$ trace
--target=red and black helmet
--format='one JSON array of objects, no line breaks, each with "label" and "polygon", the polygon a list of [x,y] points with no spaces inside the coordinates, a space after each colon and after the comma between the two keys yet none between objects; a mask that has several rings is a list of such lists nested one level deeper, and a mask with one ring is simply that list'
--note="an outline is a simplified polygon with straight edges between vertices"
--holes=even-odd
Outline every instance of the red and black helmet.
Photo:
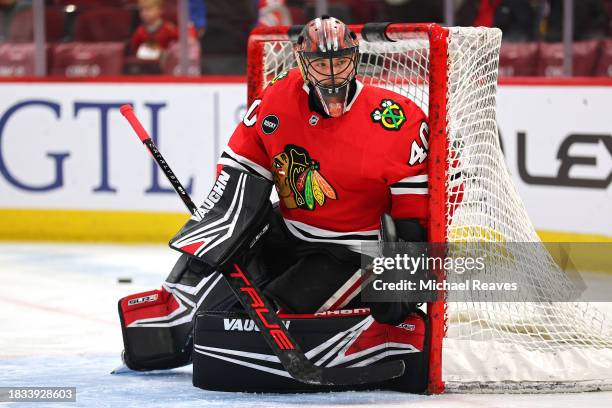
[{"label": "red and black helmet", "polygon": [[334,17],[322,16],[307,23],[300,34],[294,47],[296,58],[305,82],[313,87],[316,94],[327,114],[333,117],[341,116],[346,110],[349,86],[355,77],[357,68],[359,52],[359,44],[356,35],[342,22]]}]

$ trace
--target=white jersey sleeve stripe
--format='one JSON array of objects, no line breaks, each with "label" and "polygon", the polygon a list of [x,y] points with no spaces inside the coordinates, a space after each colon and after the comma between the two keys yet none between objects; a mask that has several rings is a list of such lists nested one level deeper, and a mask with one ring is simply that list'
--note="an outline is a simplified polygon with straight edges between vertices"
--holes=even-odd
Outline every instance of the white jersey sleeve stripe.
[{"label": "white jersey sleeve stripe", "polygon": [[236,153],[228,146],[227,146],[224,151],[230,158],[243,165],[255,171],[256,173],[270,181],[273,179],[272,174],[269,170],[254,162],[245,157],[240,155]]},{"label": "white jersey sleeve stripe", "polygon": [[301,240],[311,242],[322,242],[333,243],[347,246],[352,252],[363,253],[370,256],[379,256],[374,245],[361,246],[366,243],[372,244],[378,242],[379,236],[378,230],[354,232],[347,232],[341,233],[318,228],[296,221],[283,219],[290,233]]},{"label": "white jersey sleeve stripe", "polygon": [[428,182],[428,176],[429,175],[425,174],[424,175],[420,175],[407,177],[398,181],[397,183],[417,183]]},{"label": "white jersey sleeve stripe", "polygon": [[410,194],[417,195],[424,195],[428,194],[428,188],[393,188],[393,186],[390,190],[392,195],[406,195]]},{"label": "white jersey sleeve stripe", "polygon": [[344,237],[352,236],[359,237],[362,239],[370,240],[370,239],[374,240],[378,239],[378,230],[374,230],[353,232],[340,232],[328,230],[316,227],[297,221],[287,219],[283,219],[288,226],[291,225],[318,237],[325,238],[336,238],[340,239]]},{"label": "white jersey sleeve stripe", "polygon": [[249,170],[235,160],[226,157],[222,157],[218,159],[218,164],[220,164],[224,166],[228,166],[240,170],[244,171],[248,171]]}]

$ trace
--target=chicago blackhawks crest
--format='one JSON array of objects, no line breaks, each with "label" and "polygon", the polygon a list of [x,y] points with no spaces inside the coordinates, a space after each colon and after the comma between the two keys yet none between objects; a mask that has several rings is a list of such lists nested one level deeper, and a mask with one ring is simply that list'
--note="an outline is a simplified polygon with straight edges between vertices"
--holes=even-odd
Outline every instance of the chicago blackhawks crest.
[{"label": "chicago blackhawks crest", "polygon": [[311,158],[309,154],[304,148],[294,145],[286,145],[283,151],[275,155],[272,161],[272,172],[274,177],[274,181],[279,197],[288,209],[300,208],[307,210],[315,210],[317,204],[322,207],[327,199],[336,200],[337,196],[335,190],[319,172],[320,168],[319,162]]},{"label": "chicago blackhawks crest", "polygon": [[371,112],[371,117],[373,121],[381,124],[386,130],[399,130],[406,121],[406,118],[404,112],[399,104],[389,99],[381,100],[380,107]]}]

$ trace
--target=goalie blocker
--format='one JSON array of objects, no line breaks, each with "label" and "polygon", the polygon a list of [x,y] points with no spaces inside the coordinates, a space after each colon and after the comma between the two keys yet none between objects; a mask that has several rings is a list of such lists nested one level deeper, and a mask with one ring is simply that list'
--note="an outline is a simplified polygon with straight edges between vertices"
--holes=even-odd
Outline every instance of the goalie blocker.
[{"label": "goalie blocker", "polygon": [[[146,370],[174,368],[194,362],[193,384],[204,389],[235,391],[312,391],[354,389],[392,389],[408,392],[423,392],[426,388],[429,329],[427,318],[419,309],[408,308],[413,312],[389,325],[375,321],[357,295],[348,305],[334,305],[328,303],[359,269],[359,256],[336,245],[315,245],[298,240],[287,231],[280,216],[269,204],[270,185],[259,178],[232,168],[225,167],[200,211],[212,213],[215,217],[205,225],[192,218],[170,243],[187,254],[180,257],[161,289],[132,295],[118,301],[124,341],[124,363],[133,370]],[[322,367],[367,366],[390,360],[404,360],[406,371],[401,377],[379,383],[355,386],[333,386],[309,385],[296,381],[288,374],[262,338],[255,325],[245,314],[224,278],[214,268],[238,256],[247,267],[252,277],[264,290],[265,294],[286,312],[283,316],[289,332],[302,347],[309,359]],[[238,204],[246,207],[249,219],[232,220],[231,213]],[[394,304],[372,305],[379,321],[388,307]],[[198,253],[206,262],[193,258]],[[246,189],[248,194],[236,194]]]}]

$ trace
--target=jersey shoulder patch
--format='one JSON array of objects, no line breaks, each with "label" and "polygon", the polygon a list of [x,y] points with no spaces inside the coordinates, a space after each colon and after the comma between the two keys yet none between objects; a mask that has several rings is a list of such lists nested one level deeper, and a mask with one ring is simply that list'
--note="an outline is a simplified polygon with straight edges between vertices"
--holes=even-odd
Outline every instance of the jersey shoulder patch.
[{"label": "jersey shoulder patch", "polygon": [[264,90],[261,100],[262,100],[260,108],[259,107],[260,114],[267,113],[275,114],[280,109],[282,110],[287,109],[288,103],[297,99],[297,95],[301,92],[304,92],[303,87],[303,80],[298,68],[286,71],[284,76],[273,84],[269,84]]},{"label": "jersey shoulder patch", "polygon": [[283,71],[275,77],[270,82],[268,86],[272,86],[277,82],[287,77],[289,72],[287,71]]},{"label": "jersey shoulder patch", "polygon": [[366,85],[363,90],[360,96],[364,96],[365,105],[371,120],[375,123],[380,125],[382,129],[390,131],[397,131],[401,130],[404,124],[411,121],[420,119],[423,114],[421,110],[413,101],[406,97],[386,89]]},{"label": "jersey shoulder patch", "polygon": [[385,130],[398,131],[406,121],[406,114],[398,102],[388,98],[380,100],[379,105],[370,114],[373,121],[380,124]]},{"label": "jersey shoulder patch", "polygon": [[284,71],[277,75],[267,86],[264,91],[264,95],[269,94],[282,94],[286,92],[291,92],[295,89],[301,89],[303,85],[303,80],[299,69],[295,68],[288,71]]}]

